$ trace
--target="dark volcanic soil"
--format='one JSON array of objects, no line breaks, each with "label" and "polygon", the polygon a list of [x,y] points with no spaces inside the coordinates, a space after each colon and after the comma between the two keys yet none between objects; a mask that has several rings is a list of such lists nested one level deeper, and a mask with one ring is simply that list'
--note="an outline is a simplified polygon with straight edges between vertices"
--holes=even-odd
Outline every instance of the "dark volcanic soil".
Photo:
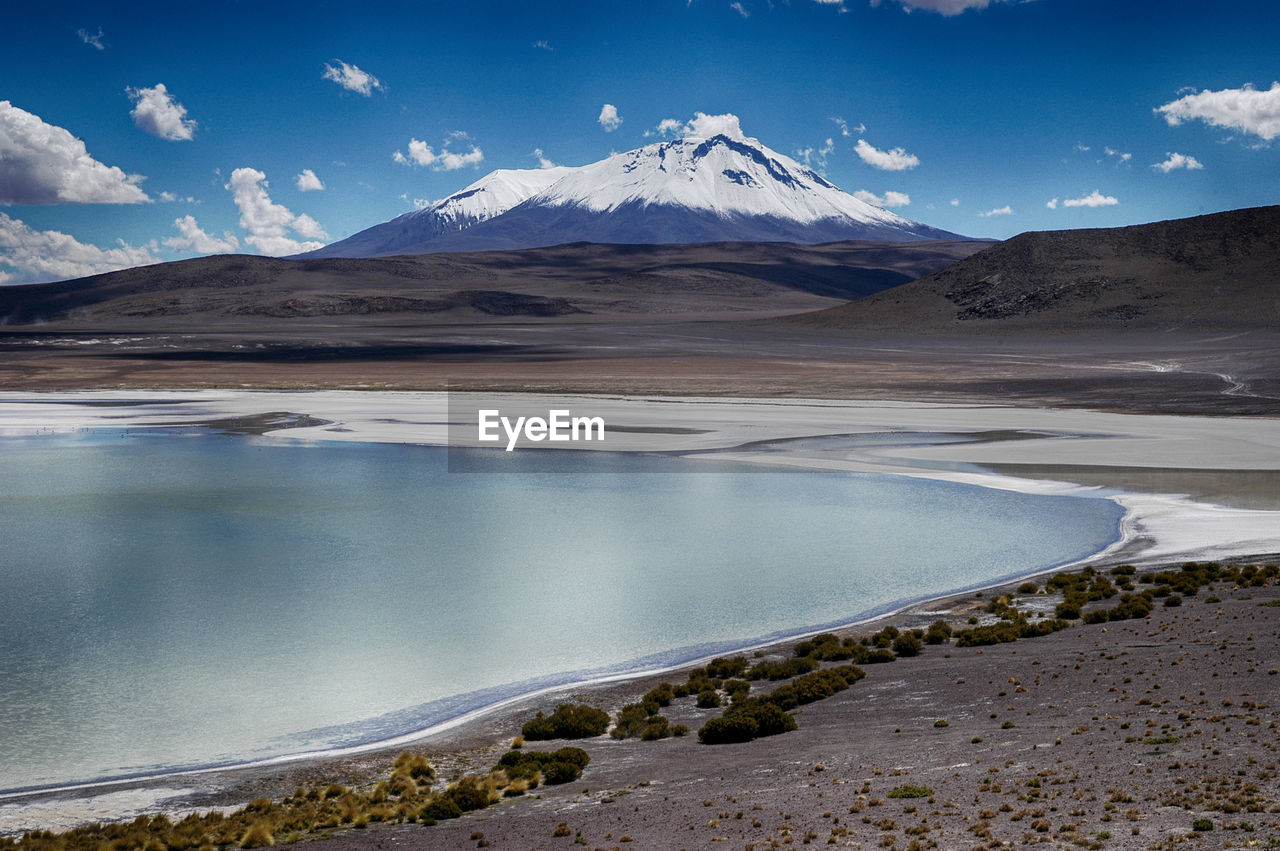
[{"label": "dark volcanic soil", "polygon": [[[1276,674],[1280,588],[1215,587],[1175,609],[1158,606],[1149,620],[1074,627],[1051,636],[984,648],[929,647],[918,658],[865,667],[868,676],[848,691],[801,709],[796,732],[739,745],[701,746],[693,736],[656,742],[587,740],[592,762],[579,782],[553,788],[431,827],[401,825],[338,833],[318,848],[470,848],[484,840],[490,848],[568,848],[579,842],[590,848],[764,848],[784,844],[831,844],[843,847],[966,848],[1043,844],[1055,847],[1154,848],[1189,842],[1195,847],[1280,843],[1280,737],[1280,677]],[[651,684],[584,695],[601,704],[634,699]],[[716,711],[682,707],[668,716],[695,727]],[[927,786],[933,794],[917,799],[892,799],[889,792],[904,785]],[[982,601],[969,596],[944,607],[955,620]],[[518,731],[518,717],[490,727],[503,740]],[[939,615],[925,610],[905,621],[925,623]],[[1213,831],[1192,831],[1197,819],[1210,819]],[[503,743],[495,742],[486,758],[495,760]],[[553,835],[563,822],[571,835]]]}]

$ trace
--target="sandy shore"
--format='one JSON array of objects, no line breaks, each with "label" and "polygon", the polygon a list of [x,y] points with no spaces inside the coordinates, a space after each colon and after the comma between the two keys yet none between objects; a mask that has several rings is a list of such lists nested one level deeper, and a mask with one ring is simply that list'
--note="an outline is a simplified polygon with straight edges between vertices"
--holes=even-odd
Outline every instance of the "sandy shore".
[{"label": "sandy shore", "polygon": [[[983,820],[1006,842],[1058,836],[1066,821],[1099,821],[1091,836],[1105,830],[1107,782],[1151,783],[1150,765],[1104,759],[1121,723],[1162,719],[1172,708],[1153,701],[1134,709],[1138,682],[1124,683],[1128,704],[1112,707],[1114,679],[1141,666],[1148,692],[1167,689],[1199,707],[1277,692],[1275,677],[1268,679],[1276,610],[1255,605],[1275,594],[1270,587],[1211,607],[1197,602],[1129,626],[1078,627],[1047,638],[979,651],[930,650],[919,659],[868,669],[869,677],[845,695],[804,708],[799,732],[742,746],[700,747],[693,738],[654,743],[598,741],[587,747],[596,759],[581,782],[431,829],[383,828],[345,840],[351,847],[409,843],[418,847],[471,847],[473,831],[516,848],[570,844],[550,835],[561,820],[583,830],[592,846],[609,847],[629,834],[639,847],[700,847],[779,839],[787,822],[796,843],[813,830],[826,842],[837,815],[864,848],[891,834],[906,848],[908,820],[901,802],[867,811],[898,824],[893,830],[870,829],[847,811],[867,782],[882,798],[895,771],[928,774],[942,822],[955,815],[955,828],[937,847],[970,847],[984,840],[966,827]],[[1260,471],[1280,471],[1280,431],[1273,420],[1139,415],[981,405],[820,401],[595,397],[521,397],[518,404],[568,405],[622,427],[599,448],[618,451],[692,452],[741,448],[716,455],[746,462],[921,476],[1036,493],[1078,493],[1082,486],[1008,474],[1018,466],[1071,465]],[[441,393],[182,391],[111,392],[56,394],[0,393],[0,435],[74,433],[78,430],[234,421],[277,440],[348,440],[442,444],[448,436],[449,399]],[[260,794],[287,794],[300,781],[334,777],[358,778],[386,763],[384,752],[0,802],[0,832],[37,823],[54,826],[163,807],[172,811],[241,803]],[[1118,493],[1110,496],[1126,508],[1125,539],[1094,560],[1099,564],[1280,552],[1280,512],[1225,508],[1175,494]],[[1046,832],[1001,813],[1008,831],[981,817],[979,786],[990,768],[1020,774],[1052,770],[1045,784],[1084,772],[1090,779],[1086,796],[1046,812],[1053,829]],[[526,701],[432,734],[420,743],[447,774],[486,768],[538,701]],[[792,439],[828,435],[873,435],[900,432],[967,434],[975,441],[938,445],[877,443],[834,449]],[[1132,835],[1128,821],[1111,827],[1104,847],[1140,847],[1189,830],[1189,821],[1145,800],[1141,822],[1161,818],[1159,830]],[[1019,693],[1017,731],[975,732],[990,711],[1012,718],[993,688],[1011,678],[1031,683],[1036,701]],[[893,619],[907,624],[968,612],[972,594],[916,606]],[[615,708],[649,688],[643,680],[585,688],[592,700]],[[1230,774],[1219,760],[1196,752],[1194,761],[1164,759],[1160,768],[1187,763],[1197,778]],[[310,426],[273,430],[263,414],[284,412],[313,418]],[[1222,754],[1251,754],[1260,767],[1275,760],[1269,749],[1249,739]],[[1273,713],[1253,710],[1262,727],[1237,720],[1238,738],[1267,728]],[[1201,708],[1192,712],[1208,737],[1226,732]],[[1244,666],[1223,649],[1240,646],[1261,657]],[[966,720],[942,730],[931,726],[938,717]],[[1244,625],[1271,641],[1247,641]],[[1265,779],[1271,802],[1276,804],[1275,780]],[[979,464],[1001,464],[1001,475]]]}]

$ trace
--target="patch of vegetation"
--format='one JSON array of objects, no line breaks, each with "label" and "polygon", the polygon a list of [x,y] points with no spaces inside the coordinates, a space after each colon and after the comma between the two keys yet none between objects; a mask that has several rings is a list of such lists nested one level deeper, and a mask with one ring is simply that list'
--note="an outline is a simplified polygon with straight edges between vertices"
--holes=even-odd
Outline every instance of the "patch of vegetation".
[{"label": "patch of vegetation", "polygon": [[547,754],[514,749],[486,775],[465,775],[442,792],[432,792],[429,785],[437,773],[422,754],[403,752],[390,767],[390,777],[362,790],[338,784],[321,784],[300,788],[277,802],[262,797],[231,813],[192,814],[174,823],[166,815],[140,816],[129,823],[89,824],[58,834],[45,831],[30,833],[15,841],[0,840],[0,847],[58,851],[100,851],[104,849],[167,849],[230,847],[259,848],[298,841],[320,832],[342,827],[360,829],[377,822],[415,822],[429,826],[496,803],[506,792],[534,787],[540,779],[548,783],[578,779],[590,757],[579,748],[564,748]]},{"label": "patch of vegetation", "polygon": [[540,711],[533,718],[524,724],[521,731],[524,738],[531,741],[557,739],[589,738],[601,735],[608,729],[610,719],[608,714],[602,710],[585,704],[560,704],[549,717]]},{"label": "patch of vegetation", "polygon": [[757,698],[748,698],[729,707],[722,716],[708,720],[698,732],[699,741],[705,744],[721,744],[746,742],[754,739],[788,732],[797,728],[794,716],[780,709],[776,704]]},{"label": "patch of vegetation", "polygon": [[524,779],[530,783],[529,788],[536,787],[539,779],[550,785],[558,785],[580,779],[583,769],[590,763],[590,757],[584,750],[574,747],[566,747],[553,751],[510,750],[500,759],[495,769],[503,772],[508,780]]},{"label": "patch of vegetation", "polygon": [[935,645],[945,643],[950,640],[953,634],[952,627],[944,621],[938,620],[929,626],[925,633],[924,639],[926,644]]},{"label": "patch of vegetation", "polygon": [[668,735],[668,718],[657,713],[658,703],[647,701],[625,705],[614,718],[614,726],[610,733],[611,737],[616,739],[637,738],[648,740],[664,738]]},{"label": "patch of vegetation", "polygon": [[913,785],[905,785],[896,787],[887,793],[886,798],[906,799],[927,798],[935,794],[933,789],[927,786]]},{"label": "patch of vegetation", "polygon": [[778,662],[772,661],[761,661],[754,665],[747,673],[747,679],[752,680],[780,680],[787,679],[814,671],[818,666],[818,659],[813,656],[800,656]]}]

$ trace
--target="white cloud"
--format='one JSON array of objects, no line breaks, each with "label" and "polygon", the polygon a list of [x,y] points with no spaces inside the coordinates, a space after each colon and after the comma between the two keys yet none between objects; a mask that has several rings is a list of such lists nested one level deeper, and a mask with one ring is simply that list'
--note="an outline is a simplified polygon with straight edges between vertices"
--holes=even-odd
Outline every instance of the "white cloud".
[{"label": "white cloud", "polygon": [[138,127],[148,133],[168,141],[184,141],[193,139],[197,122],[186,118],[187,109],[173,98],[162,82],[151,88],[127,88],[126,92],[135,105],[130,114]]},{"label": "white cloud", "polygon": [[174,220],[173,224],[182,236],[163,239],[163,243],[174,251],[192,251],[202,254],[232,253],[238,249],[240,243],[234,234],[225,231],[222,239],[210,235],[201,228],[193,216],[186,215]]},{"label": "white cloud", "polygon": [[1132,153],[1122,152],[1105,145],[1104,152],[1107,157],[1116,157],[1121,165],[1127,163],[1132,159]]},{"label": "white cloud", "polygon": [[911,203],[909,195],[891,190],[886,192],[884,196],[878,196],[869,191],[860,189],[853,193],[854,197],[867,203],[878,207],[887,208],[907,206]]},{"label": "white cloud", "polygon": [[483,151],[472,143],[470,150],[464,153],[458,153],[447,150],[449,145],[454,139],[466,139],[465,134],[455,133],[443,145],[438,153],[426,142],[412,138],[407,147],[408,155],[398,150],[393,153],[393,159],[396,163],[415,166],[428,167],[438,171],[449,171],[456,170],[469,166],[476,166],[484,160]]},{"label": "white cloud", "polygon": [[[980,10],[986,8],[993,2],[1007,2],[1007,0],[897,0],[908,13],[918,8],[939,13],[945,16],[953,16],[961,14],[970,9]],[[871,0],[871,6],[880,6],[880,0]],[[831,2],[831,0],[819,0],[819,2]]]},{"label": "white cloud", "polygon": [[1155,111],[1162,114],[1169,126],[1177,126],[1187,120],[1202,120],[1212,125],[1236,129],[1256,135],[1268,142],[1280,135],[1280,82],[1274,82],[1269,90],[1257,91],[1248,83],[1241,88],[1191,93],[1158,107]]},{"label": "white cloud", "polygon": [[367,97],[371,96],[374,90],[383,89],[385,85],[377,77],[353,65],[340,60],[336,60],[337,66],[326,63],[322,78],[336,83],[345,89]]},{"label": "white cloud", "polygon": [[716,135],[723,135],[735,140],[742,140],[746,137],[741,129],[739,117],[730,113],[715,115],[710,115],[700,112],[696,112],[694,117],[684,128],[684,135],[699,138],[709,138]]},{"label": "white cloud", "polygon": [[862,134],[866,132],[866,126],[864,122],[852,127],[841,117],[831,117],[830,120],[840,126],[842,137],[849,137],[855,133]]},{"label": "white cloud", "polygon": [[996,216],[1011,215],[1013,211],[1009,205],[998,208],[994,208],[984,212],[980,212],[976,215],[986,218]]},{"label": "white cloud", "polygon": [[813,0],[820,5],[834,6],[841,14],[847,12],[847,9],[845,5],[845,0]]},{"label": "white cloud", "polygon": [[312,240],[327,239],[327,235],[317,221],[306,215],[296,215],[282,205],[274,203],[268,195],[265,173],[252,168],[242,167],[234,170],[226,188],[233,193],[233,199],[240,212],[239,225],[246,232],[245,243],[253,246],[265,255],[280,256],[314,250],[323,247],[324,243],[316,241],[301,242],[289,236],[287,231],[292,230],[298,235]]},{"label": "white cloud", "polygon": [[867,143],[865,139],[860,138],[854,150],[863,161],[872,166],[883,170],[900,171],[912,168],[919,164],[919,158],[907,152],[901,147],[886,151],[882,151]]},{"label": "white cloud", "polygon": [[313,191],[320,191],[326,189],[321,179],[316,175],[312,169],[304,169],[301,173],[295,176],[295,184],[298,190],[302,192]]},{"label": "white cloud", "polygon": [[653,134],[666,137],[677,137],[683,135],[685,126],[683,122],[673,118],[666,118],[661,121],[654,130],[645,132],[646,137]]},{"label": "white cloud", "polygon": [[950,200],[950,206],[958,207],[961,203],[959,198],[954,198]]},{"label": "white cloud", "polygon": [[611,132],[615,130],[619,127],[623,120],[618,114],[617,108],[613,104],[605,103],[602,107],[597,120],[605,132]]},{"label": "white cloud", "polygon": [[104,165],[88,154],[85,144],[63,128],[45,122],[37,116],[14,106],[8,100],[0,101],[0,204],[110,203],[127,204],[146,202],[151,200],[138,185],[145,178],[140,175],[129,175],[117,167]]},{"label": "white cloud", "polygon": [[1199,170],[1204,168],[1203,164],[1192,156],[1174,152],[1167,152],[1167,159],[1163,162],[1152,164],[1152,168],[1159,170],[1166,174],[1174,170],[1180,169],[1193,170]]},{"label": "white cloud", "polygon": [[556,167],[556,163],[544,156],[543,150],[540,148],[536,148],[533,152],[532,156],[538,160],[539,168],[544,169],[548,169]]},{"label": "white cloud", "polygon": [[734,0],[734,2],[730,3],[730,8],[739,13],[743,19],[749,18],[749,13],[738,0]]},{"label": "white cloud", "polygon": [[1055,197],[1046,203],[1046,207],[1051,210],[1056,210],[1059,204],[1059,198]]},{"label": "white cloud", "polygon": [[[663,119],[654,129],[645,131],[644,136],[708,138],[717,135],[724,135],[736,140],[742,140],[746,138],[741,128],[738,116],[731,114],[710,115],[697,111],[691,121],[685,122],[672,118]],[[802,159],[807,151],[811,157],[815,152],[810,148],[796,152]],[[831,140],[828,139],[823,151],[818,153],[830,153]]]},{"label": "white cloud", "polygon": [[105,46],[102,41],[104,33],[100,26],[96,34],[92,34],[83,28],[77,30],[77,34],[83,43],[100,51],[104,50]]},{"label": "white cloud", "polygon": [[1112,196],[1103,196],[1096,188],[1093,192],[1086,196],[1074,199],[1066,199],[1061,202],[1064,207],[1092,207],[1113,206],[1119,204],[1118,199]]},{"label": "white cloud", "polygon": [[827,166],[827,157],[836,150],[833,138],[828,137],[820,148],[816,150],[811,147],[800,149],[795,152],[795,158],[810,168],[817,168],[823,171]]},{"label": "white cloud", "polygon": [[0,271],[0,283],[34,283],[82,277],[159,262],[152,246],[132,246],[120,240],[117,247],[104,249],[94,245],[80,242],[70,235],[57,231],[37,231],[22,221],[0,212],[0,265],[15,269],[16,273]]},{"label": "white cloud", "polygon": [[167,191],[163,191],[159,193],[159,200],[166,203],[183,202],[195,204],[200,204],[199,200],[192,196],[181,196],[175,193]]},{"label": "white cloud", "polygon": [[546,40],[538,40],[533,45],[533,47],[551,52],[555,52],[555,48],[550,45]]}]

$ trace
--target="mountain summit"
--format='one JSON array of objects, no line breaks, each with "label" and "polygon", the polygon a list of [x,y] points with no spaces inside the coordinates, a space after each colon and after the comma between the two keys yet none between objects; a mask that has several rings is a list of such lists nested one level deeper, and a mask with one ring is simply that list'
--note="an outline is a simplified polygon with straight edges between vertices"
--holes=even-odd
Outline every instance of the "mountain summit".
[{"label": "mountain summit", "polygon": [[405,214],[303,256],[308,257],[358,257],[539,247],[574,242],[637,244],[669,244],[715,242],[788,242],[811,244],[843,240],[912,241],[965,238],[902,217],[846,194],[809,168],[743,134],[732,116],[699,116],[681,139],[656,143],[581,167],[495,171],[460,191],[428,207]]}]

